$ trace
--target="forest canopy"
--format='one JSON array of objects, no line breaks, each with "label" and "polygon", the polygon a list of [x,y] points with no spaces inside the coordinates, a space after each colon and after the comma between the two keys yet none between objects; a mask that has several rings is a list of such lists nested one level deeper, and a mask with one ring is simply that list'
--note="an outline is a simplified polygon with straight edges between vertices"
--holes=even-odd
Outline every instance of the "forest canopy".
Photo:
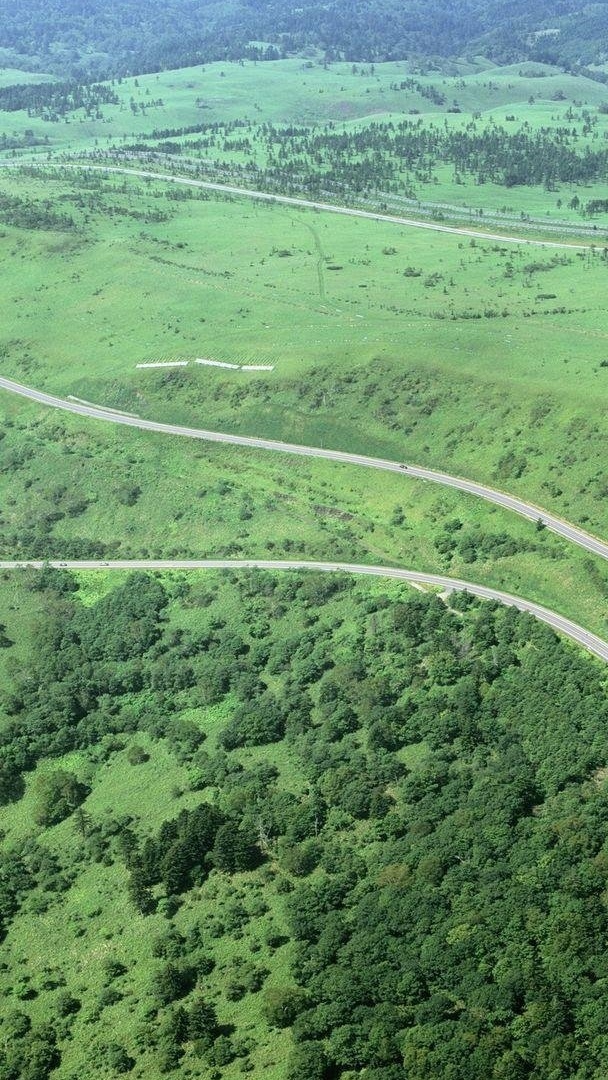
[{"label": "forest canopy", "polygon": [[249,58],[269,60],[311,49],[321,50],[330,60],[375,61],[416,57],[485,56],[502,64],[528,58],[576,67],[605,60],[608,31],[608,5],[605,0],[588,6],[577,0],[518,0],[508,5],[502,0],[462,0],[456,5],[445,0],[333,0],[322,4],[315,0],[235,0],[229,5],[212,0],[153,0],[122,0],[109,6],[100,0],[29,0],[27,4],[15,4],[10,0],[0,0],[0,63],[10,66],[49,72],[82,80],[175,68],[212,60]]},{"label": "forest canopy", "polygon": [[[134,575],[84,607],[68,574],[50,570],[27,577],[45,613],[36,628],[36,660],[13,666],[13,690],[6,694],[0,793],[4,806],[0,907],[6,962],[0,972],[3,1018],[18,1034],[0,1050],[0,1078],[40,1077],[82,1052],[78,1076],[94,1075],[98,1063],[127,1073],[138,1063],[151,1077],[181,1067],[252,1070],[256,1049],[282,1033],[284,1077],[340,1078],[365,1068],[372,1080],[511,1080],[599,1080],[604,1075],[608,849],[605,767],[608,756],[608,715],[602,666],[523,613],[458,595],[450,599],[360,586],[342,577],[248,572],[195,580]],[[132,785],[159,753],[172,760],[182,783],[153,821],[120,808]],[[18,945],[21,922],[40,912],[61,926],[62,946],[42,970],[28,969]],[[102,989],[84,990],[74,959],[80,950],[103,956]],[[100,815],[95,792],[122,760],[128,777],[113,789],[112,810]],[[249,1042],[227,1019],[241,998],[258,1027]],[[98,904],[89,916],[74,912],[73,898],[92,879]],[[98,1044],[99,1020],[105,1008],[119,1024],[120,1041]],[[28,830],[14,827],[31,798],[36,812]],[[134,931],[141,956],[131,969],[126,941]],[[245,936],[244,960],[228,962],[225,953]],[[110,929],[122,904],[129,928]],[[112,883],[107,911],[99,903],[108,875]],[[94,948],[98,918],[104,947]]]}]

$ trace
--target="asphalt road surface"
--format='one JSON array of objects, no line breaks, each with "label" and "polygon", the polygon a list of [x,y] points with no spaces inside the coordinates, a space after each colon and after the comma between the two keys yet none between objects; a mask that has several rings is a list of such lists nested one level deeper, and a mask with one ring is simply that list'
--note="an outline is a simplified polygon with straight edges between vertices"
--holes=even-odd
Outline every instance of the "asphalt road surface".
[{"label": "asphalt road surface", "polygon": [[436,586],[449,591],[464,591],[484,599],[493,600],[529,613],[555,630],[568,637],[599,658],[608,662],[608,643],[570,620],[532,601],[481,585],[441,575],[428,574],[410,570],[371,565],[295,560],[268,560],[258,559],[236,560],[174,560],[51,560],[46,562],[37,560],[0,561],[0,571],[29,568],[40,569],[49,565],[60,569],[77,570],[227,570],[259,569],[273,571],[294,570],[367,575],[393,579],[418,584]]},{"label": "asphalt road surface", "polygon": [[341,451],[265,439],[173,425],[116,413],[103,407],[63,399],[22,385],[10,379],[0,377],[0,388],[19,394],[41,404],[65,410],[87,417],[130,426],[149,431],[284,453],[401,473],[420,480],[441,484],[482,498],[514,512],[534,522],[540,522],[551,531],[597,555],[608,559],[608,543],[535,505],[508,494],[473,481],[418,466]]},{"label": "asphalt road surface", "polygon": [[[589,250],[594,244],[575,244],[564,242],[524,238],[490,233],[411,218],[340,206],[328,203],[245,188],[232,185],[178,176],[172,174],[125,167],[72,162],[65,163],[43,162],[43,166],[74,167],[128,175],[184,185],[230,195],[286,205],[298,208],[327,212],[438,232],[458,235],[496,242],[575,250]],[[13,167],[21,162],[1,163]],[[20,163],[30,165],[31,161]]]}]

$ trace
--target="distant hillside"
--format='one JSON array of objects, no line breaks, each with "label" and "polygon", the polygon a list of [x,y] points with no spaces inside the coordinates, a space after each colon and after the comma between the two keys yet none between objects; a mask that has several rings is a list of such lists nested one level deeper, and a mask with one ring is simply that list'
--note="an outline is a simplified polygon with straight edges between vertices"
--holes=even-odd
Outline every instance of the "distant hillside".
[{"label": "distant hillside", "polygon": [[608,60],[608,0],[586,5],[579,0],[397,0],[189,0],[117,0],[110,6],[102,0],[32,0],[21,6],[11,0],[0,0],[0,64],[86,78],[166,69],[215,59],[270,58],[313,48],[352,61],[482,54],[503,63],[528,58],[579,66]]}]

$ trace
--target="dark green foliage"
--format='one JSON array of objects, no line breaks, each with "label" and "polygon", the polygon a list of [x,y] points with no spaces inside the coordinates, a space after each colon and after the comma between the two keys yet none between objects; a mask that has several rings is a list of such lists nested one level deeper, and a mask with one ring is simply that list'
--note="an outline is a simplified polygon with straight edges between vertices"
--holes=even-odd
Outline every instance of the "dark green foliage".
[{"label": "dark green foliage", "polygon": [[300,844],[284,847],[281,856],[281,861],[283,868],[293,875],[300,877],[306,876],[312,872],[318,863],[323,850],[322,845],[313,837]]},{"label": "dark green foliage", "polygon": [[[599,760],[590,744],[573,737],[572,716],[591,732],[596,723],[585,709],[601,709],[597,683],[587,699],[578,681],[586,662],[522,615],[484,607],[468,617],[467,638],[474,652],[445,679],[446,667],[459,635],[451,615],[429,598],[419,598],[384,613],[383,648],[391,648],[390,624],[399,629],[401,643],[428,657],[424,689],[407,691],[411,705],[401,715],[410,739],[425,738],[435,750],[425,765],[396,783],[398,814],[390,809],[391,833],[370,863],[346,872],[327,849],[327,874],[299,885],[287,901],[292,933],[301,943],[294,969],[299,985],[309,993],[309,1006],[294,1021],[294,1036],[321,1039],[331,1069],[371,1069],[381,1077],[399,1076],[403,1059],[408,1078],[427,1080],[439,1076],[480,1079],[514,1066],[523,999],[540,1042],[528,1043],[528,1075],[545,1078],[543,1059],[553,1038],[561,1038],[578,1000],[585,967],[597,973],[602,966],[600,941],[608,926],[599,898],[605,807],[601,792],[591,789],[582,810],[570,785],[587,774]],[[574,1076],[577,1058],[572,1041],[560,1042],[560,1078]],[[565,838],[573,826],[594,868],[574,871],[580,856]],[[522,906],[537,913],[538,924],[524,932],[519,913]],[[558,1015],[540,1005],[557,993],[562,1011]],[[389,654],[375,650],[375,663],[390,671]],[[567,942],[571,919],[579,943],[573,954]],[[327,761],[332,779],[344,767],[335,756]],[[388,705],[399,683],[378,689]],[[366,701],[359,687],[349,684],[350,701]],[[550,836],[561,816],[559,855]],[[320,772],[313,755],[308,754],[308,768]],[[499,651],[502,659],[498,669],[489,659]],[[560,734],[560,714],[571,734]],[[543,677],[539,678],[537,648],[542,656]],[[522,647],[530,635],[535,648]],[[574,827],[572,798],[578,807]],[[518,947],[511,938],[517,925]],[[547,858],[542,874],[535,869]]]},{"label": "dark green foliage", "polygon": [[43,119],[56,120],[61,116],[78,109],[83,109],[86,115],[92,119],[98,118],[99,107],[104,104],[119,104],[119,99],[111,87],[98,84],[83,85],[73,82],[65,83],[20,84],[0,88],[0,109],[7,112],[27,110],[29,116],[38,116]]},{"label": "dark green foliage", "polygon": [[78,1012],[81,1007],[81,1001],[66,991],[62,991],[57,996],[55,1000],[55,1007],[57,1014],[61,1017],[68,1017]]},{"label": "dark green foliage", "polygon": [[135,505],[141,493],[141,488],[137,484],[130,482],[125,482],[119,486],[116,493],[118,501],[124,505],[129,506]]},{"label": "dark green foliage", "polygon": [[292,1051],[287,1061],[286,1080],[325,1080],[329,1076],[327,1056],[321,1044],[314,1042],[302,1042]]},{"label": "dark green foliage", "polygon": [[240,746],[248,746],[264,744],[279,741],[285,733],[286,713],[284,708],[271,693],[267,692],[256,699],[239,707],[230,723],[223,731],[221,737],[222,744],[228,751]]},{"label": "dark green foliage", "polygon": [[308,999],[306,994],[296,986],[288,987],[274,987],[265,992],[263,1009],[264,1015],[270,1026],[279,1028],[290,1027],[294,1022],[296,1018],[306,1007]]},{"label": "dark green foliage", "polygon": [[193,999],[187,1014],[187,1037],[192,1040],[198,1042],[199,1046],[210,1046],[218,1034],[218,1023],[215,1008],[201,994]]},{"label": "dark green foliage", "polygon": [[175,820],[164,822],[157,837],[146,841],[140,853],[133,852],[130,856],[132,871],[142,883],[151,884],[162,881],[168,894],[179,894],[205,878],[208,872],[208,858],[211,854],[223,821],[223,814],[213,806],[204,804],[191,811],[183,810]]},{"label": "dark green foliage", "polygon": [[23,779],[17,766],[9,761],[4,761],[0,760],[0,806],[5,805],[20,798],[24,791],[25,787]]},{"label": "dark green foliage", "polygon": [[[580,149],[577,135],[561,128],[559,134],[543,129],[532,132],[527,124],[517,129],[472,119],[463,130],[420,118],[371,123],[350,131],[265,124],[262,131],[250,124],[249,137],[262,146],[266,163],[258,165],[249,180],[261,189],[306,190],[318,197],[326,188],[351,194],[393,190],[396,160],[399,164],[400,188],[411,199],[418,183],[431,181],[441,167],[450,166],[458,176],[479,185],[491,182],[505,187],[568,184],[585,184],[604,179],[608,166],[608,150],[601,147]],[[547,271],[568,261],[568,256],[555,256],[547,261],[527,264],[521,268],[527,274]],[[589,200],[582,209],[587,218],[604,212],[604,199]],[[511,452],[518,465],[508,475],[520,476],[526,466],[525,456]],[[443,280],[437,271],[424,278],[425,287],[434,288]],[[391,523],[400,526],[404,520],[402,508],[395,507]],[[404,276],[413,278],[422,274],[413,267],[405,267]],[[392,412],[390,397],[386,397],[386,411]],[[425,88],[420,83],[415,88],[420,92]],[[318,394],[317,384],[310,391]]]},{"label": "dark green foliage", "polygon": [[90,792],[90,788],[73,774],[65,770],[57,770],[41,776],[36,780],[36,790],[38,802],[34,817],[39,825],[46,826],[56,824],[71,814],[84,800]]},{"label": "dark green foliage", "polygon": [[60,869],[57,857],[31,839],[27,839],[11,847],[4,845],[0,852],[0,940],[2,939],[12,919],[29,893],[37,895],[43,911],[48,899],[67,887],[67,882]]},{"label": "dark green foliage", "polygon": [[[604,1012],[608,811],[602,779],[608,758],[608,716],[602,667],[525,614],[462,595],[446,604],[431,595],[366,597],[348,582],[332,593],[324,580],[257,576],[255,591],[243,573],[222,584],[240,618],[234,631],[213,608],[195,633],[164,624],[168,596],[153,579],[137,577],[85,610],[49,578],[33,680],[15,677],[14,724],[7,727],[6,762],[23,767],[54,752],[73,731],[97,764],[125,751],[126,739],[140,725],[132,703],[141,701],[150,755],[158,738],[196,779],[186,797],[194,801],[151,834],[148,823],[119,813],[98,821],[81,806],[71,818],[83,866],[115,859],[135,909],[145,915],[157,908],[166,921],[151,943],[156,968],[147,990],[146,1050],[162,1073],[200,1066],[219,1075],[242,1050],[240,1038],[217,1023],[226,1004],[250,996],[271,1029],[290,1029],[293,1048],[285,1065],[285,1077],[332,1080],[359,1072],[376,1080],[577,1079],[601,1074],[604,1064]],[[170,711],[171,697],[157,696],[151,677],[165,658],[179,680],[181,663],[196,673],[194,684],[179,691],[184,708],[199,698],[198,673],[221,672],[216,692],[234,712],[227,729],[243,734],[250,708],[258,719],[276,704],[289,735],[276,757],[273,743],[256,751],[200,746],[200,728]],[[36,995],[47,994],[61,1042],[89,1013],[50,970],[44,979],[15,978],[14,1045],[0,1057],[0,1080],[14,1080],[16,1050],[25,1076],[39,1077],[58,1063],[58,1041],[29,1027],[25,1010]],[[3,932],[21,909],[44,912],[81,869],[66,868],[39,843],[27,839],[1,852],[0,917]],[[91,1018],[128,1008],[131,972],[113,950],[101,973],[103,986]],[[99,1068],[127,1071],[138,1056],[129,1043],[100,1047]],[[255,649],[255,627],[275,615],[266,650]],[[125,636],[124,610],[133,624],[130,639],[117,641],[107,624],[115,618]],[[76,778],[57,769],[57,789],[59,802]],[[444,533],[460,542],[465,527],[450,521]],[[228,938],[243,940],[239,955],[224,947]],[[269,913],[258,939],[253,920]],[[94,693],[82,682],[83,663]],[[222,877],[245,873],[229,885]]]},{"label": "dark green foliage", "polygon": [[[96,0],[83,6],[75,0],[49,3],[33,0],[24,9],[2,0],[0,15],[4,61],[8,66],[33,68],[79,78],[166,69],[218,59],[274,60],[289,51],[320,49],[328,59],[339,58],[365,62],[414,56],[425,67],[437,56],[490,55],[494,60],[512,62],[526,58],[578,64],[602,61],[607,26],[604,2],[583,7],[574,0],[563,0],[559,5],[543,0],[507,7],[499,0],[464,0],[456,10],[444,0],[421,6],[413,0],[397,4],[392,0],[363,0],[355,5],[339,0],[324,5],[317,0],[294,4],[291,0],[269,0],[253,6],[240,0],[228,6],[206,5],[203,18],[200,9],[183,0],[162,4],[156,0],[142,7],[136,0],[124,0],[109,9]],[[95,110],[101,102],[93,95],[76,106]],[[544,29],[561,31],[543,34]]]},{"label": "dark green foliage", "polygon": [[136,865],[132,868],[130,873],[127,886],[130,899],[136,909],[140,914],[145,915],[151,914],[156,908],[156,902],[148,884],[148,875],[143,872],[140,866]]},{"label": "dark green foliage", "polygon": [[[144,574],[134,574],[92,608],[84,608],[68,597],[76,586],[71,575],[48,567],[32,579],[35,588],[48,598],[48,613],[41,623],[35,643],[36,662],[19,679],[16,691],[5,699],[5,707],[15,720],[6,726],[3,735],[3,797],[19,795],[20,783],[16,773],[33,767],[40,758],[59,755],[77,747],[90,745],[112,730],[115,722],[107,709],[108,698],[120,699],[120,695],[143,689],[141,659],[162,634],[161,617],[168,599],[161,584]],[[62,599],[60,605],[52,605],[52,596]],[[155,713],[149,708],[150,724]],[[99,711],[97,705],[103,699],[104,704]]]},{"label": "dark green foliage", "polygon": [[233,1061],[236,1055],[234,1046],[229,1036],[222,1034],[215,1039],[213,1046],[204,1054],[210,1064],[217,1066],[221,1068],[229,1064]]},{"label": "dark green foliage", "polygon": [[194,985],[195,973],[191,966],[184,962],[167,961],[157,972],[154,981],[153,993],[160,1005],[166,1005],[187,995]]},{"label": "dark green foliage", "polygon": [[127,759],[131,765],[135,765],[144,763],[149,760],[149,756],[148,752],[138,745],[136,744],[129,748],[127,755]]},{"label": "dark green foliage", "polygon": [[76,616],[74,628],[86,656],[92,659],[125,660],[140,657],[157,641],[160,635],[159,619],[167,600],[164,588],[159,582],[143,573],[133,573],[124,584],[106,595],[91,609],[84,609]]},{"label": "dark green foliage", "polygon": [[31,199],[0,193],[0,221],[23,229],[71,231],[75,228],[74,219],[69,215],[57,213],[49,202],[40,203]]},{"label": "dark green foliage", "polygon": [[109,983],[125,974],[127,970],[123,963],[114,958],[110,957],[104,963],[103,967],[106,981]]},{"label": "dark green foliage", "polygon": [[119,1044],[113,1042],[108,1044],[105,1050],[105,1064],[112,1070],[119,1074],[123,1074],[131,1071],[135,1064],[134,1060],[127,1052],[124,1047]]},{"label": "dark green foliage", "polygon": [[5,1041],[0,1049],[0,1080],[47,1080],[50,1074],[60,1062],[60,1054],[57,1047],[56,1035],[51,1025],[42,1024],[37,1027],[21,1030],[17,1038],[10,1042]]},{"label": "dark green foliage", "polygon": [[223,825],[218,829],[211,855],[211,859],[215,868],[228,873],[250,870],[257,866],[261,860],[260,851],[251,838],[237,828],[235,822],[230,822]]}]

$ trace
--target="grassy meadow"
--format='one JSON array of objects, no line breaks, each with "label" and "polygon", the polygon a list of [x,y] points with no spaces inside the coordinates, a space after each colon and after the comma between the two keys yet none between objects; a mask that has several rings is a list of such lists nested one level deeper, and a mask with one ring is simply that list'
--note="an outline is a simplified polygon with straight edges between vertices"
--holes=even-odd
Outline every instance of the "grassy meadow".
[{"label": "grassy meadow", "polygon": [[[608,579],[603,560],[590,556],[531,523],[474,498],[410,478],[334,464],[204,443],[176,440],[123,428],[85,423],[70,415],[46,412],[11,399],[3,401],[5,437],[0,445],[1,554],[7,558],[45,557],[152,558],[246,557],[331,559],[405,566],[430,572],[443,572],[518,592],[566,613],[599,633],[606,631]],[[8,590],[6,604],[14,603]]]},{"label": "grassy meadow", "polygon": [[[118,103],[102,105],[94,118],[77,108],[49,119],[42,113],[29,116],[26,110],[0,113],[6,135],[18,139],[31,134],[40,144],[35,153],[115,150],[143,139],[151,149],[177,139],[184,152],[213,167],[264,166],[266,159],[264,124],[284,129],[294,124],[322,131],[328,124],[336,131],[409,118],[459,128],[475,122],[559,136],[566,130],[577,148],[600,148],[608,130],[608,90],[604,84],[542,64],[527,62],[499,68],[485,61],[443,64],[443,70],[418,69],[404,61],[378,64],[325,63],[317,59],[294,58],[275,62],[219,63],[116,80],[111,84]],[[488,182],[478,188],[456,182],[451,168],[437,168],[432,181],[416,183],[416,197],[472,210],[503,211],[556,221],[581,221],[579,212],[567,205],[575,193],[585,199],[604,198],[606,185],[597,183],[582,187],[563,183],[549,190],[525,186],[507,189]],[[0,86],[33,80],[33,75],[6,71]],[[245,125],[244,132],[226,133],[221,129],[237,121]],[[195,149],[201,132],[210,140],[207,150]],[[238,140],[245,133],[252,145],[245,151]],[[600,229],[606,226],[606,214],[595,219]],[[221,125],[218,132],[205,131],[213,125]]]},{"label": "grassy meadow", "polygon": [[[5,174],[4,190],[39,207],[48,199],[74,222],[59,232],[6,225],[0,254],[4,373],[31,385],[159,419],[381,454],[444,468],[519,492],[598,531],[607,529],[601,494],[605,480],[601,438],[608,376],[604,302],[608,269],[604,253],[496,243],[314,212],[218,198],[175,198],[177,188],[130,178],[72,177]],[[270,364],[273,372],[227,371],[193,364],[198,356],[239,364]],[[137,363],[187,361],[188,368],[140,370]]]},{"label": "grassy meadow", "polygon": [[[42,167],[0,172],[0,281],[2,374],[33,387],[159,420],[391,457],[490,482],[608,536],[605,422],[608,386],[607,251],[489,241],[212,195],[166,183]],[[285,933],[287,900],[297,876],[284,869],[280,844],[256,870],[228,875],[215,869],[172,907],[157,883],[154,913],[141,915],[129,899],[114,823],[131,824],[140,841],[209,798],[244,800],[234,776],[276,777],[279,795],[304,801],[311,789],[289,739],[223,750],[221,734],[237,709],[236,690],[205,701],[204,680],[172,684],[193,657],[202,668],[215,633],[232,661],[242,633],[264,676],[263,693],[290,691],[292,654],[305,642],[295,667],[311,671],[313,728],[322,724],[314,634],[327,641],[339,677],[350,683],[348,664],[364,638],[372,669],[387,608],[416,594],[398,583],[306,580],[204,572],[159,576],[171,600],[147,656],[146,690],[138,689],[141,664],[115,664],[121,714],[112,711],[112,694],[98,699],[107,734],[27,766],[23,796],[0,809],[0,828],[8,850],[39,843],[64,876],[54,896],[30,892],[3,941],[0,1017],[14,1025],[23,1010],[37,1027],[58,1016],[62,1080],[129,1074],[152,1080],[173,1071],[158,1064],[159,1018],[151,989],[170,930],[189,942],[199,933],[212,960],[203,985],[235,1054],[207,1065],[188,1042],[178,1075],[198,1080],[234,1080],[241,1075],[283,1080],[291,1035],[265,1018],[262,993],[282,986],[297,956]],[[0,555],[9,558],[288,557],[382,563],[466,578],[535,599],[605,636],[608,632],[607,564],[524,520],[471,497],[401,475],[154,434],[45,409],[3,391],[0,395]],[[334,124],[338,130],[414,114],[426,121],[461,125],[480,112],[482,123],[528,124],[531,131],[583,123],[585,110],[597,121],[579,143],[594,147],[608,132],[606,86],[535,64],[496,69],[482,61],[419,74],[403,64],[345,65],[302,59],[262,64],[220,64],[117,81],[118,105],[104,105],[96,120],[74,113],[53,121],[24,113],[0,113],[6,137],[49,140],[39,154],[115,149],[146,137],[151,149],[165,139],[161,131],[244,119],[252,125],[252,151],[244,152],[216,133],[213,166],[265,165],[260,124]],[[37,572],[3,573],[0,591],[0,678],[5,705],[25,694],[44,615],[59,626],[68,606],[60,590],[40,598]],[[586,200],[606,193],[600,185],[558,190],[462,186],[444,169],[419,197],[542,217],[581,220],[567,202],[577,190]],[[71,772],[89,788],[80,813],[46,826],[36,821],[41,786],[57,767]],[[505,612],[495,659],[482,612],[471,638],[488,668],[488,697],[498,669],[537,647]],[[346,815],[337,801],[329,812],[336,865],[343,838],[361,838],[371,866],[389,832]],[[229,797],[218,780],[205,796],[172,724],[233,770]],[[92,616],[127,576],[101,571],[76,575],[77,600]],[[449,634],[431,665],[430,689],[444,700],[434,675],[469,663],[467,640],[460,655]],[[421,735],[394,752],[414,777],[428,763],[429,745]],[[398,630],[393,655],[368,693],[372,705],[402,660]],[[196,358],[273,368],[255,373],[196,365]],[[129,1071],[107,1048],[111,1037],[138,1061]],[[418,657],[411,670],[412,687],[424,685],[428,659]],[[344,745],[364,749],[367,735],[350,729]],[[140,369],[137,364],[186,362],[186,367]],[[30,78],[4,70],[0,87]],[[327,720],[327,753],[341,752]],[[54,689],[58,716],[69,700]],[[394,88],[411,74],[419,88]],[[17,727],[8,708],[0,728]]]}]

